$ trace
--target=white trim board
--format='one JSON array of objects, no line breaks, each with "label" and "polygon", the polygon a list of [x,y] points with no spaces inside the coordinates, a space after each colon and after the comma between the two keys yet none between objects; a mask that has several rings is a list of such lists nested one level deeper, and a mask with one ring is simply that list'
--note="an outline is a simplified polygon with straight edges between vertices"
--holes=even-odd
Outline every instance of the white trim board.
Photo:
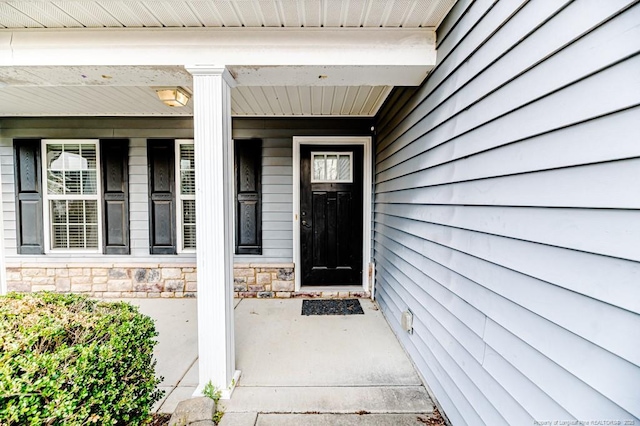
[{"label": "white trim board", "polygon": [[326,137],[322,136],[308,137],[293,136],[293,143],[293,245],[293,257],[295,268],[295,292],[301,291],[301,279],[300,275],[301,265],[300,230],[299,218],[300,214],[300,145],[363,145],[363,246],[362,269],[362,285],[363,291],[368,291],[371,287],[370,279],[368,271],[371,260],[371,242],[372,206],[372,138],[368,136],[358,137]]},{"label": "white trim board", "polygon": [[249,66],[258,68],[247,70],[247,82],[261,82],[273,74],[275,70],[262,70],[260,66],[289,66],[287,74],[293,75],[294,67],[309,66],[327,67],[358,66],[386,67],[387,74],[391,69],[412,66],[431,69],[436,63],[436,36],[434,28],[265,28],[227,28],[76,28],[54,29],[11,29],[0,33],[0,65],[14,66],[129,65],[169,65],[202,64],[203,58],[215,58],[217,65]]},{"label": "white trim board", "polygon": [[[44,253],[47,255],[54,254],[61,254],[67,256],[99,255],[103,254],[103,227],[104,223],[103,212],[102,176],[103,168],[101,161],[101,144],[99,139],[67,139],[42,139],[40,144],[41,160],[41,176],[42,198],[43,230]],[[94,144],[96,151],[96,194],[67,194],[61,195],[48,193],[47,144],[58,144],[62,145],[77,144]],[[50,201],[55,199],[68,200],[95,200],[97,203],[97,220],[98,228],[97,249],[54,249],[52,246],[52,233],[53,225],[51,221]]]}]

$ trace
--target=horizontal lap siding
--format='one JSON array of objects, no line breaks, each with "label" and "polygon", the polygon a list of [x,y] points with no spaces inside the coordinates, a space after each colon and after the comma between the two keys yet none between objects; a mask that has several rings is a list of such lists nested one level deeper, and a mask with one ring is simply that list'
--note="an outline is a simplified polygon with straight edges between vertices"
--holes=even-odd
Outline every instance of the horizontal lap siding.
[{"label": "horizontal lap siding", "polygon": [[[113,262],[130,260],[139,262],[152,259],[149,254],[148,182],[147,159],[147,138],[193,138],[192,121],[188,119],[170,119],[86,118],[35,118],[21,119],[2,119],[0,125],[0,155],[2,170],[3,196],[3,212],[5,243],[5,254],[10,257],[10,261],[34,262],[34,256],[16,256],[16,234],[13,163],[13,138],[105,138],[129,138],[129,185],[130,231],[131,255],[111,256],[92,255],[83,256],[87,261],[98,262]],[[154,262],[171,261],[193,261],[194,255],[152,257]],[[68,255],[48,255],[40,258],[51,262],[58,258],[62,261],[68,261]]]},{"label": "horizontal lap siding", "polygon": [[233,134],[234,139],[261,139],[263,148],[262,171],[262,216],[263,220],[262,237],[263,247],[261,256],[247,255],[235,255],[235,263],[268,262],[284,262],[288,263],[293,261],[293,174],[292,149],[294,136],[370,136],[372,121],[368,119],[307,119],[234,119]]},{"label": "horizontal lap siding", "polygon": [[268,261],[277,262],[291,262],[293,257],[292,250],[292,152],[291,141],[287,139],[271,138],[263,140],[262,145],[262,228],[262,256],[242,255],[236,255],[235,261],[239,263]]},{"label": "horizontal lap siding", "polygon": [[[15,201],[13,167],[13,138],[126,138],[130,139],[129,162],[131,255],[120,259],[149,258],[148,187],[147,155],[146,142],[148,138],[193,138],[192,120],[168,118],[148,119],[114,118],[99,119],[85,118],[34,118],[30,119],[3,119],[0,123],[0,157],[2,185],[3,213],[6,255],[16,259]],[[292,144],[293,136],[371,136],[372,119],[233,119],[233,137],[237,139],[261,139],[263,143],[262,174],[263,208],[263,251],[261,256],[236,256],[235,261],[240,263],[251,262],[289,263],[293,260],[292,191],[293,185]],[[153,256],[155,262],[175,257]],[[109,262],[115,261],[115,256],[101,258]],[[185,254],[174,258],[193,258],[193,255]],[[102,257],[93,255],[90,259],[95,260]],[[24,255],[19,260],[29,261]]]},{"label": "horizontal lap siding", "polygon": [[130,202],[130,223],[131,255],[136,256],[149,256],[149,204],[148,189],[147,143],[145,138],[130,138],[129,153],[129,180]]},{"label": "horizontal lap siding", "polygon": [[[459,1],[438,30],[438,65],[420,88],[396,89],[378,115],[375,166],[374,249],[377,277],[377,297],[395,332],[406,347],[444,411],[454,425],[532,424],[536,420],[636,420],[640,417],[640,217],[640,143],[640,26],[640,6],[631,1],[559,0],[501,1]],[[400,331],[400,313],[408,308],[414,313],[414,335]]]},{"label": "horizontal lap siding", "polygon": [[4,136],[0,136],[0,177],[2,184],[2,194],[3,224],[2,222],[4,237],[4,249],[5,255],[13,254],[17,254],[16,217],[16,213],[14,164],[13,143],[12,139]]}]

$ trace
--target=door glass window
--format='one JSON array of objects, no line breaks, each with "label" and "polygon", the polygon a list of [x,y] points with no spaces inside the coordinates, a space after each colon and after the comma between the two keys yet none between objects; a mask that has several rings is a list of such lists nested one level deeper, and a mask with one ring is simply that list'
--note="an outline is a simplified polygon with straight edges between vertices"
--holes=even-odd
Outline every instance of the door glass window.
[{"label": "door glass window", "polygon": [[352,152],[311,152],[312,159],[311,182],[314,183],[352,183]]}]

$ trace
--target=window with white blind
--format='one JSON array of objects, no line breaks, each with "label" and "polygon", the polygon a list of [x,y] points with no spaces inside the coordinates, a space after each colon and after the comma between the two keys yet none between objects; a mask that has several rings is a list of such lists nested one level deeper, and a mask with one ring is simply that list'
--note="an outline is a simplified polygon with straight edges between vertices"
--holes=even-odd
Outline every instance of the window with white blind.
[{"label": "window with white blind", "polygon": [[176,140],[176,179],[178,214],[178,252],[194,252],[196,248],[196,223],[195,200],[195,166],[194,147],[193,140]]},{"label": "window with white blind", "polygon": [[44,195],[45,230],[47,226],[50,232],[45,232],[45,251],[68,251],[99,252],[102,246],[101,224],[100,179],[98,170],[99,158],[99,142],[95,140],[42,140],[43,163],[43,172],[45,184]]}]

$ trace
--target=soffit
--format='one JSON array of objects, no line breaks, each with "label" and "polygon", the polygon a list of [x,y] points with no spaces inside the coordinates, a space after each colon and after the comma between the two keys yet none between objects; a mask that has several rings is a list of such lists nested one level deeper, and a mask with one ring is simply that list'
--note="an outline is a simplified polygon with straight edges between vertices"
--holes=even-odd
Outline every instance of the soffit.
[{"label": "soffit", "polygon": [[[136,86],[10,86],[0,88],[0,97],[4,100],[0,104],[0,117],[25,116],[193,116],[193,102],[189,102],[186,107],[172,108],[160,102],[152,88]],[[232,116],[267,117],[300,116],[374,116],[390,92],[391,86],[266,86],[239,86],[231,90]]]},{"label": "soffit", "polygon": [[107,1],[81,0],[50,1],[46,0],[15,0],[0,2],[0,28],[96,28],[231,27],[362,27],[408,28],[437,27],[456,0],[209,0],[176,0],[148,1],[114,0]]}]

